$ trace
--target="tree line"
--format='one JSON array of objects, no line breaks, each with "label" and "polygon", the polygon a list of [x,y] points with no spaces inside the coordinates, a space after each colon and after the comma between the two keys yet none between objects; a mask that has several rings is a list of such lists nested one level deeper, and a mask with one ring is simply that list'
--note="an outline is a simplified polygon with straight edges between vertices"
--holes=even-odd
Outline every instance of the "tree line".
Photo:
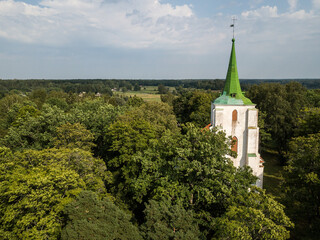
[{"label": "tree line", "polygon": [[[224,80],[216,79],[208,80],[210,79],[178,80],[143,80],[135,79],[137,80],[99,79],[81,79],[59,80],[18,80],[14,80],[0,80],[0,95],[1,97],[13,90],[17,90],[23,92],[30,92],[37,89],[42,88],[52,91],[59,91],[77,93],[85,92],[100,93],[112,95],[112,89],[120,90],[121,89],[139,91],[141,86],[158,86],[160,85],[170,87],[177,87],[210,90],[222,90],[224,86]],[[241,80],[242,90],[248,90],[253,85],[268,82],[285,84],[289,82],[289,80],[248,80]],[[320,89],[320,79],[299,79],[295,81],[302,83],[300,84],[309,89]]]}]

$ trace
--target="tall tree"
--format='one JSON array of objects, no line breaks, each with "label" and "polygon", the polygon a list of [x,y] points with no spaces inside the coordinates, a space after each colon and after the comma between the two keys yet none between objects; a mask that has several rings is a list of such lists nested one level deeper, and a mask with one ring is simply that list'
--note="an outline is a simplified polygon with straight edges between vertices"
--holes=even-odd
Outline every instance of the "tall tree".
[{"label": "tall tree", "polygon": [[172,101],[173,105],[174,112],[179,122],[182,123],[192,122],[199,127],[204,127],[210,123],[211,106],[211,102],[217,97],[217,94],[212,92],[206,92],[198,90],[194,91],[182,91],[180,95]]},{"label": "tall tree", "polygon": [[56,128],[66,122],[67,117],[66,113],[59,108],[55,106],[51,106],[44,104],[40,112],[31,106],[26,106],[19,108],[18,112],[8,131],[8,132],[2,141],[5,146],[9,147],[14,150],[25,149],[29,148],[36,149],[40,150],[41,149],[52,147],[55,134],[56,134]]},{"label": "tall tree", "polygon": [[266,130],[270,133],[277,149],[280,155],[284,157],[288,150],[288,140],[293,137],[297,119],[300,111],[306,105],[307,101],[306,95],[307,93],[306,89],[299,83],[295,82],[291,82],[284,85],[277,83],[268,83],[252,86],[247,93],[246,96],[251,99],[253,103],[257,104],[257,108],[261,111],[265,113],[264,118],[265,126]]},{"label": "tall tree", "polygon": [[141,239],[138,228],[130,222],[130,216],[120,209],[108,199],[99,200],[98,196],[94,192],[84,191],[79,194],[76,200],[68,204],[64,209],[64,213],[67,217],[67,222],[62,231],[62,239],[71,240],[76,240],[80,239],[85,240],[89,240],[93,239],[97,240],[116,239],[128,240],[133,239],[137,240]]},{"label": "tall tree", "polygon": [[141,228],[142,233],[145,239],[152,239],[156,240],[159,239],[168,240],[172,239],[179,240],[193,240],[200,239],[201,235],[198,225],[197,221],[194,217],[194,213],[190,210],[185,210],[182,205],[176,204],[172,204],[172,201],[163,199],[159,201],[150,200],[146,207],[144,211],[146,220],[145,221]]},{"label": "tall tree", "polygon": [[134,108],[119,117],[117,121],[110,125],[106,134],[105,138],[109,145],[106,158],[106,162],[109,169],[113,172],[114,180],[112,187],[113,193],[123,200],[126,199],[128,204],[132,206],[136,206],[136,202],[132,200],[133,189],[129,187],[135,180],[136,176],[140,174],[140,167],[141,163],[134,158],[135,154],[142,152],[150,146],[151,142],[156,141],[167,131],[172,132],[177,132],[179,131],[175,117],[172,112],[171,107],[163,103],[146,103],[138,107]]},{"label": "tall tree", "polygon": [[55,138],[54,139],[54,146],[58,148],[60,147],[69,148],[80,148],[91,152],[91,148],[95,146],[93,142],[94,138],[93,134],[82,125],[83,124],[77,123],[73,124],[67,123],[57,128],[57,133]]},{"label": "tall tree", "polygon": [[286,168],[283,185],[286,193],[286,204],[288,207],[290,214],[296,223],[297,229],[304,230],[299,232],[307,234],[311,232],[315,236],[319,236],[320,212],[320,165],[320,133],[294,138],[290,143],[290,147],[288,165]]},{"label": "tall tree", "polygon": [[284,212],[284,206],[277,202],[270,196],[266,194],[264,190],[252,187],[248,194],[235,196],[232,204],[223,215],[215,220],[214,228],[215,230],[214,239],[235,239],[233,240],[241,239],[252,240],[256,239],[263,240],[282,240],[290,238],[290,234],[288,229],[294,226]]},{"label": "tall tree", "polygon": [[103,161],[93,158],[91,153],[78,149],[74,150],[66,149],[52,149],[40,151],[30,150],[13,153],[8,148],[0,148],[0,234],[3,239],[56,239],[59,237],[63,221],[62,211],[65,205],[72,201],[84,189],[95,191],[102,195],[106,195],[106,191],[104,185],[104,181],[108,181],[108,175]]}]

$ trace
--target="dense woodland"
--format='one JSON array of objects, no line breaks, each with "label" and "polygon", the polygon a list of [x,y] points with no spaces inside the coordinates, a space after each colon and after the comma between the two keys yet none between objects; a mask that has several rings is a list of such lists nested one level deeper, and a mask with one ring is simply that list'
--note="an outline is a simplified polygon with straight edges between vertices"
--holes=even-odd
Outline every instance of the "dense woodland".
[{"label": "dense woodland", "polygon": [[[284,170],[280,183],[281,195],[274,196],[252,185],[256,180],[250,168],[235,168],[226,156],[235,154],[231,149],[231,139],[215,129],[211,132],[203,129],[210,121],[210,104],[217,97],[224,84],[222,80],[182,81],[131,80],[125,81],[112,80],[72,81],[1,80],[0,86],[0,236],[4,239],[203,239],[294,239],[318,239],[320,219],[320,93],[319,80],[310,80],[309,88],[297,82],[277,82],[245,85],[246,94],[257,106],[259,113],[260,140],[262,149],[270,149],[276,151]],[[150,83],[161,93],[161,102],[148,102],[139,97],[122,96],[119,92],[132,91],[138,92]]]}]

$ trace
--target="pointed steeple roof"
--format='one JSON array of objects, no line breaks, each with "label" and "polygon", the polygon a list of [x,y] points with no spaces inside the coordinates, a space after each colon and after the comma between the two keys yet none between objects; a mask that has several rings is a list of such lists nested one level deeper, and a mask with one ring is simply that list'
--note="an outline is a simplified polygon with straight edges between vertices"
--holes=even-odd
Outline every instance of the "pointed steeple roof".
[{"label": "pointed steeple roof", "polygon": [[243,94],[241,90],[238,74],[237,67],[235,49],[235,40],[233,37],[232,42],[232,46],[229,63],[225,84],[222,95],[213,102],[216,104],[237,105],[253,105],[253,104],[250,99],[246,98]]}]

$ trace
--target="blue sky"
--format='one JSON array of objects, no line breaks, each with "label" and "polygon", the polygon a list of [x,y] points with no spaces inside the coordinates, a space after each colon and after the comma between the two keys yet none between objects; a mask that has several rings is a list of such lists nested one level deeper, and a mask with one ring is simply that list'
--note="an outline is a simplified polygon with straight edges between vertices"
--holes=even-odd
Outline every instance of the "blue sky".
[{"label": "blue sky", "polygon": [[232,17],[236,16],[236,48],[239,74],[240,78],[320,78],[320,0],[184,0],[33,0],[27,1],[19,0],[0,0],[0,79],[26,79],[115,78],[138,79],[164,79],[225,78],[231,46],[232,30],[230,26]]}]

